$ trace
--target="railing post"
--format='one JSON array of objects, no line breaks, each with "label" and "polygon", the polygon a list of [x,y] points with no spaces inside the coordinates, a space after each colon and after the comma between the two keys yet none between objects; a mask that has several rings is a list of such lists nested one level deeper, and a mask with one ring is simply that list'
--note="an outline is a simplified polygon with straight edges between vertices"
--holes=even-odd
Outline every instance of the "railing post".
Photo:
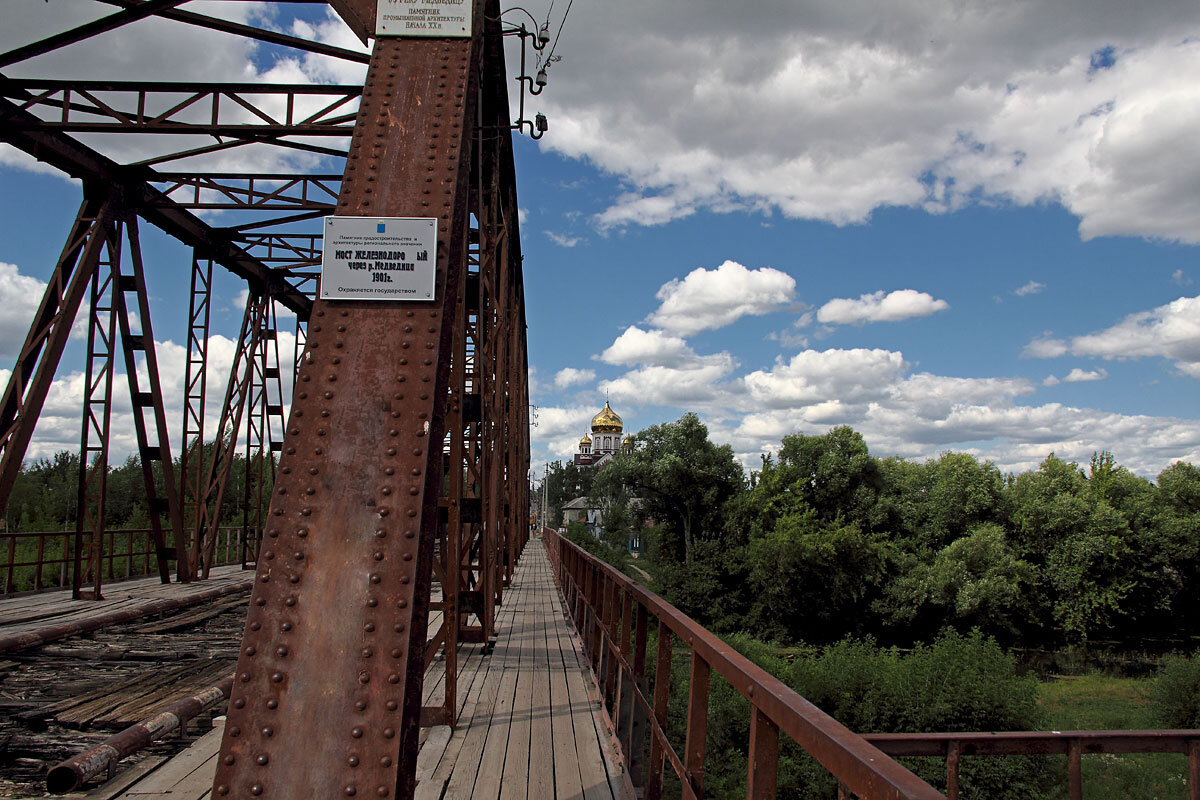
[{"label": "railing post", "polygon": [[[665,737],[666,721],[670,692],[673,633],[660,619],[658,627],[656,665],[654,684],[654,716],[659,729]],[[645,800],[660,800],[662,792],[665,752],[658,733],[652,733],[650,751],[650,772],[645,791]]]},{"label": "railing post", "polygon": [[692,655],[685,748],[685,767],[687,776],[695,796],[699,800],[703,795],[704,765],[708,710],[709,681],[711,669],[708,663],[693,650]]},{"label": "railing post", "polygon": [[758,707],[752,707],[748,767],[747,800],[772,800],[776,796],[778,757],[778,728]]},{"label": "railing post", "polygon": [[1082,800],[1081,752],[1081,742],[1076,738],[1071,738],[1068,744],[1069,800]]},{"label": "railing post", "polygon": [[1200,741],[1192,740],[1187,744],[1188,754],[1189,780],[1189,796],[1190,800],[1200,800]]},{"label": "railing post", "polygon": [[[634,786],[641,786],[645,778],[645,733],[647,729],[645,710],[641,703],[637,702],[636,696],[631,690],[631,705],[632,713],[629,754],[631,779]],[[649,695],[646,673],[646,656],[648,632],[648,611],[636,600],[634,604],[635,628],[633,650],[633,676],[634,686],[645,696]]]},{"label": "railing post", "polygon": [[[627,768],[632,761],[632,712],[634,704],[634,692],[632,686],[633,676],[625,670],[615,658],[616,678],[614,709],[616,728],[615,732],[625,757]],[[619,645],[618,651],[626,663],[630,663],[631,629],[633,610],[633,595],[627,591],[622,594]]]},{"label": "railing post", "polygon": [[947,746],[947,758],[946,762],[947,780],[947,800],[958,800],[959,792],[959,767],[960,745],[959,741],[950,741]]}]

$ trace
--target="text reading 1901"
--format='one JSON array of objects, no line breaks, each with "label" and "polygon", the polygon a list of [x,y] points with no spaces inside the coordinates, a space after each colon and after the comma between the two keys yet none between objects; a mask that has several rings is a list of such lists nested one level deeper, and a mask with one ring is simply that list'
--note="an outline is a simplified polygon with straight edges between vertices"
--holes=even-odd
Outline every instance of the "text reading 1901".
[{"label": "text reading 1901", "polygon": [[[427,218],[330,217],[326,219],[322,267],[321,296],[326,299],[397,299],[402,296],[408,299],[433,300],[436,270],[436,220]],[[393,284],[386,288],[378,284]]]}]

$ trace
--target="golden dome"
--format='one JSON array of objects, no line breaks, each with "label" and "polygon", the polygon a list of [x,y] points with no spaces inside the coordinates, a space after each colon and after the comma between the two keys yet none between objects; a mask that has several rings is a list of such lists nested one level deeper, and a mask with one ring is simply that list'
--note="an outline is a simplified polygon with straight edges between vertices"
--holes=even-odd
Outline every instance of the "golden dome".
[{"label": "golden dome", "polygon": [[611,408],[607,400],[605,406],[598,414],[593,417],[591,424],[591,431],[594,433],[621,433],[623,427],[623,423],[621,419]]},{"label": "golden dome", "polygon": [[631,450],[634,448],[635,442],[634,438],[631,433],[630,435],[626,435],[622,443],[622,448],[626,450]]},{"label": "golden dome", "polygon": [[584,437],[581,438],[580,442],[580,446],[590,446],[592,443],[592,439],[585,433]]}]

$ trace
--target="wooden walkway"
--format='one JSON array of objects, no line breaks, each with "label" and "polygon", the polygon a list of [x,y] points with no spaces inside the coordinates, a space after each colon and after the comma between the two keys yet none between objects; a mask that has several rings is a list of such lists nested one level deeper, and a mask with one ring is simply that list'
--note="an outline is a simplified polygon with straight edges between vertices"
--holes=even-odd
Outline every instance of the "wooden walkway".
[{"label": "wooden walkway", "polygon": [[[418,763],[418,800],[510,800],[627,800],[633,796],[610,744],[611,734],[595,700],[597,692],[576,636],[565,615],[541,541],[533,540],[527,546],[497,617],[497,642],[490,656],[482,645],[461,645],[459,650],[458,725],[453,733],[447,725],[423,729]],[[209,797],[222,733],[217,728],[170,761],[139,764],[103,787],[72,797],[93,800],[202,800]],[[443,696],[444,661],[438,656],[425,676],[426,705],[438,703]],[[438,620],[431,614],[430,627],[435,630]]]},{"label": "wooden walkway", "polygon": [[131,621],[164,604],[180,607],[195,603],[207,602],[216,596],[251,589],[254,573],[235,565],[213,568],[209,579],[195,582],[162,584],[157,576],[109,584],[104,591],[105,599],[100,601],[72,600],[70,589],[55,590],[0,599],[0,651],[34,646],[57,638],[96,629],[95,619],[121,615]]}]

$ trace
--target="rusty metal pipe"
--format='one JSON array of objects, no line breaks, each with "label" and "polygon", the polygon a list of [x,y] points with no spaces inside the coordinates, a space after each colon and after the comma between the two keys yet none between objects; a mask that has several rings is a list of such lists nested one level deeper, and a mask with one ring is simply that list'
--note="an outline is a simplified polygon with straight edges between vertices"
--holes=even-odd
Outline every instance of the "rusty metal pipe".
[{"label": "rusty metal pipe", "polygon": [[232,675],[219,683],[177,703],[144,721],[129,727],[98,745],[51,768],[47,774],[46,782],[47,790],[54,794],[63,794],[73,791],[95,776],[115,765],[119,760],[142,749],[171,731],[179,729],[204,710],[229,697],[233,681]]}]

